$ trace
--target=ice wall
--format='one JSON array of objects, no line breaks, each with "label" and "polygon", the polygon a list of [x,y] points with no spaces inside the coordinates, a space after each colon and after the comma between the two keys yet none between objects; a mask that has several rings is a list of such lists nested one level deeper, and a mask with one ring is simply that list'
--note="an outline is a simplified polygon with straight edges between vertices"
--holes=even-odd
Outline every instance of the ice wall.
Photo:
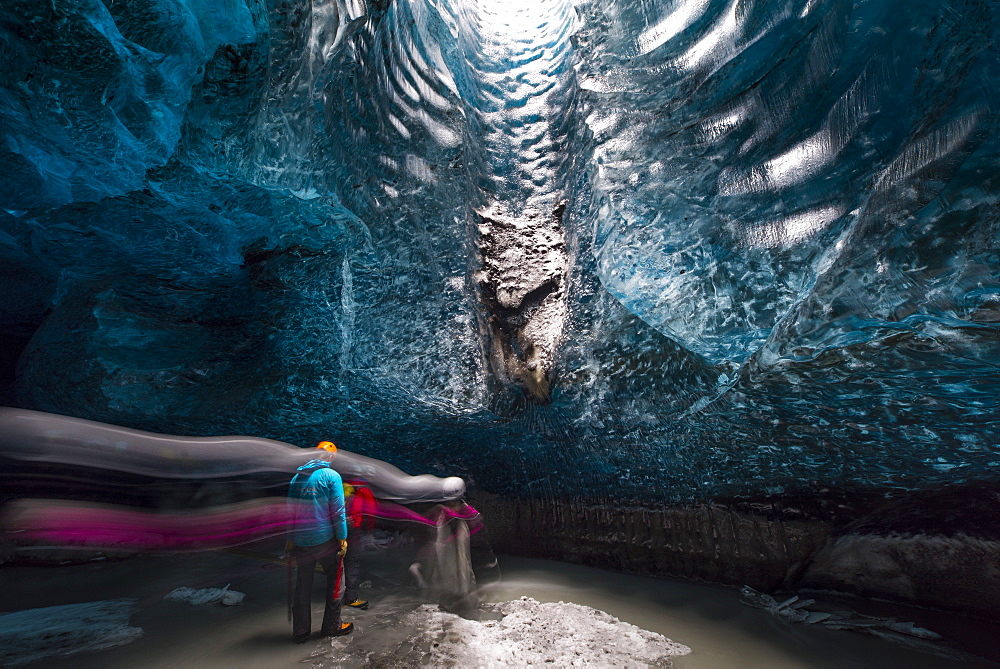
[{"label": "ice wall", "polygon": [[0,319],[5,403],[173,434],[247,434],[309,444],[322,437],[412,471],[465,476],[473,486],[522,495],[617,495],[636,500],[687,500],[839,486],[904,489],[989,476],[997,464],[1000,295],[998,252],[997,12],[990,2],[710,1],[548,0],[509,7],[471,0],[77,0],[45,4],[15,0],[0,7]]}]

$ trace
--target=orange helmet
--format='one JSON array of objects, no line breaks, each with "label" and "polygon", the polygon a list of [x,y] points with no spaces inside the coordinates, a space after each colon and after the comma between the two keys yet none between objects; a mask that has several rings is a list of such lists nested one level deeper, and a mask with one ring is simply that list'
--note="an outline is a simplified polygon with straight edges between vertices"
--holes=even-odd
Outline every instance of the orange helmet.
[{"label": "orange helmet", "polygon": [[329,441],[322,441],[317,444],[316,448],[327,451],[333,453],[337,453],[337,447],[333,442]]}]

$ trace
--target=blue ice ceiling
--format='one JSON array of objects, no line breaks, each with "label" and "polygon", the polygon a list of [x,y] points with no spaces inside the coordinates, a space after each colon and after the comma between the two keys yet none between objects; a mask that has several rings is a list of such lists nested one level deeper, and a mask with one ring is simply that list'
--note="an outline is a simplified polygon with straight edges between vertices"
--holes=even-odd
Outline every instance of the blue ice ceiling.
[{"label": "blue ice ceiling", "polygon": [[7,0],[0,9],[0,324],[5,403],[175,434],[252,434],[308,445],[323,437],[412,471],[465,475],[475,487],[517,494],[613,494],[636,500],[692,500],[839,486],[900,489],[988,476],[1000,463],[1000,252],[997,11],[985,0],[922,1],[505,0]]}]

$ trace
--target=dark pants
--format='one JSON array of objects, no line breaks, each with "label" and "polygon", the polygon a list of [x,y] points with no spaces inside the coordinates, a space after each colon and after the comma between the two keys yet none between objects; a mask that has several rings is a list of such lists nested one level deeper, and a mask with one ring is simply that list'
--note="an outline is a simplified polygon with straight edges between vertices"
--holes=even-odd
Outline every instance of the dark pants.
[{"label": "dark pants", "polygon": [[311,609],[312,589],[316,563],[320,564],[326,574],[326,584],[324,597],[325,605],[321,634],[336,632],[340,628],[342,602],[336,593],[340,559],[338,555],[339,541],[332,540],[316,546],[310,547],[295,547],[295,557],[297,568],[297,576],[292,608],[293,620],[293,636],[297,639],[308,637],[311,631]]},{"label": "dark pants", "polygon": [[349,525],[348,534],[348,550],[344,557],[345,596],[344,602],[353,602],[360,599],[359,585],[362,542],[362,530]]}]

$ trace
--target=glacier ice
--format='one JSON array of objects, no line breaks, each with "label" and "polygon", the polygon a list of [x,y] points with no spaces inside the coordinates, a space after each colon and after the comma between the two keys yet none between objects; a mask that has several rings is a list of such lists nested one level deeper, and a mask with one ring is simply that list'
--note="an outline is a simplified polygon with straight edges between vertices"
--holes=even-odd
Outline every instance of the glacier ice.
[{"label": "glacier ice", "polygon": [[8,667],[84,652],[91,652],[128,644],[142,637],[144,633],[142,628],[130,625],[130,618],[138,611],[138,599],[126,598],[36,608],[0,614],[4,635],[0,639],[0,658]]},{"label": "glacier ice", "polygon": [[195,606],[218,602],[223,605],[230,606],[241,605],[245,597],[244,593],[228,589],[231,585],[227,584],[224,588],[199,588],[183,587],[177,588],[163,596],[163,600],[183,602]]},{"label": "glacier ice", "polygon": [[479,0],[76,0],[52,4],[15,0],[0,7],[0,334],[2,403],[172,434],[248,434],[308,445],[331,433],[346,449],[508,493],[581,495],[614,488],[629,500],[694,499],[840,485],[904,489],[986,476],[997,467],[1000,288],[998,239],[997,10],[984,0],[853,3],[846,0],[556,0],[512,4],[505,14]]}]

